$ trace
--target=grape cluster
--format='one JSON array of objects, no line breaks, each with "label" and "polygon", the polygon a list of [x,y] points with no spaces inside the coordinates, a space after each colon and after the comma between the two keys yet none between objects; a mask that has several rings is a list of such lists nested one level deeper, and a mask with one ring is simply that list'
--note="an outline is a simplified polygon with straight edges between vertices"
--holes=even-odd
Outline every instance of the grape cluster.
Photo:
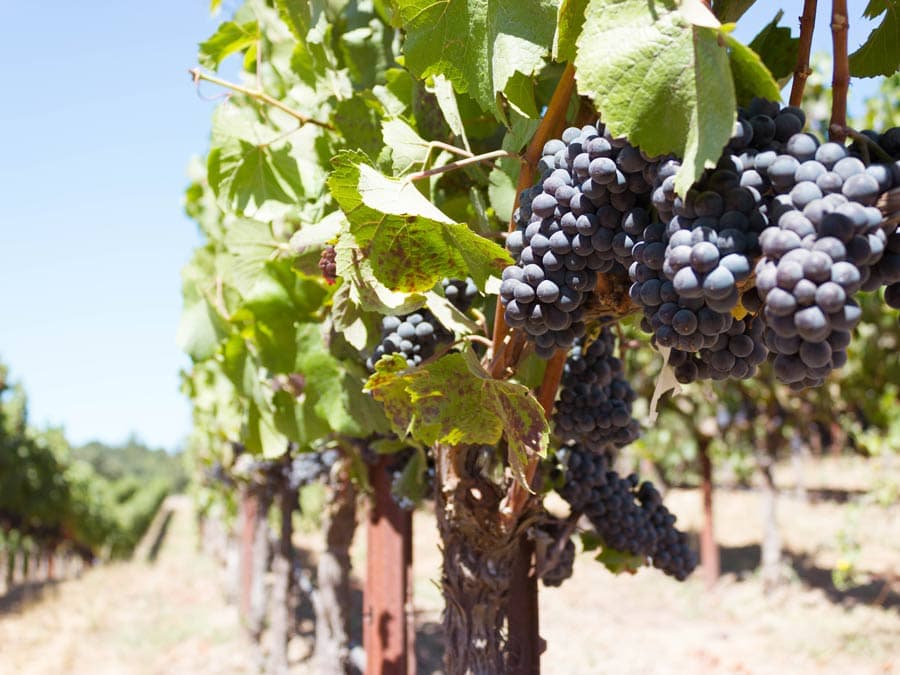
[{"label": "grape cluster", "polygon": [[478,290],[472,278],[468,277],[464,280],[443,278],[441,284],[444,295],[451,304],[463,313],[467,312],[475,300],[478,296]]},{"label": "grape cluster", "polygon": [[635,473],[623,478],[611,468],[609,453],[592,451],[578,444],[569,444],[557,452],[557,459],[564,475],[564,482],[559,492],[575,512],[584,513],[606,546],[631,555],[649,558],[654,566],[679,580],[683,580],[696,568],[697,558],[688,545],[686,535],[674,527],[676,517],[666,509],[658,492],[650,482],[641,482]]},{"label": "grape cluster", "polygon": [[[675,175],[680,165],[675,159],[665,162],[658,171],[658,181],[653,194],[653,204],[662,223],[650,223],[633,249],[634,261],[629,268],[631,298],[643,308],[645,315],[642,327],[653,334],[656,344],[688,353],[713,348],[720,336],[733,329],[731,314],[739,299],[739,285],[749,278],[754,260],[759,254],[758,236],[769,224],[762,207],[764,195],[756,188],[755,169],[747,161],[758,149],[754,142],[754,125],[740,117],[733,136],[714,169],[706,171],[682,199],[675,192]],[[759,133],[756,141],[768,144],[775,139]],[[784,112],[791,119],[790,126],[802,125],[798,117]],[[789,126],[781,119],[779,126]]]},{"label": "grape cluster", "polygon": [[575,544],[571,537],[567,536],[564,542],[560,539],[566,535],[566,522],[555,519],[548,519],[535,527],[539,531],[538,536],[549,542],[547,549],[547,559],[553,564],[541,570],[540,578],[546,587],[559,587],[564,581],[572,576],[576,552]]},{"label": "grape cluster", "polygon": [[630,264],[632,246],[650,221],[650,194],[659,161],[650,159],[623,139],[614,139],[600,123],[579,128],[570,127],[557,139],[546,142],[538,167],[542,177],[537,185],[522,193],[516,215],[518,229],[508,235],[506,244],[518,264],[504,269],[500,294],[508,326],[523,329],[533,339],[538,355],[547,358],[558,348],[568,348],[584,333],[583,304],[596,284],[597,273],[610,271],[615,263]]},{"label": "grape cluster", "polygon": [[[750,377],[770,349],[778,379],[798,389],[816,384],[847,359],[844,350],[860,313],[852,295],[858,290],[873,290],[900,277],[900,256],[892,257],[882,226],[882,215],[875,205],[881,195],[900,182],[900,163],[867,166],[847,148],[836,143],[820,144],[812,135],[801,133],[806,119],[801,110],[758,99],[740,110],[733,135],[714,170],[707,171],[682,200],[674,193],[674,160],[660,167],[652,201],[665,226],[650,223],[633,251],[631,297],[645,309],[644,329],[653,332],[657,345],[675,348],[668,359],[680,381]],[[753,261],[758,259],[755,270],[764,325],[754,320],[735,322],[730,314],[737,304],[740,284],[749,278]],[[885,133],[889,145],[894,135]]]},{"label": "grape cluster", "polygon": [[727,331],[719,335],[712,346],[701,348],[698,352],[694,353],[674,349],[670,352],[668,363],[673,368],[677,380],[683,384],[699,380],[749,379],[755,377],[758,368],[766,359],[769,353],[763,340],[764,326],[762,320],[749,315],[742,320],[733,320]]},{"label": "grape cluster", "polygon": [[333,447],[321,451],[303,452],[295,455],[286,467],[285,471],[288,484],[293,491],[302,487],[316,482],[322,478],[329,475],[332,467],[340,458],[341,452]]},{"label": "grape cluster", "polygon": [[434,355],[439,346],[452,342],[452,335],[426,308],[405,316],[385,316],[382,320],[382,334],[380,343],[376,346],[372,355],[365,363],[369,371],[374,371],[375,365],[384,355],[399,354],[404,357],[409,367],[415,367]]},{"label": "grape cluster", "polygon": [[324,278],[329,285],[333,285],[336,280],[336,253],[334,245],[326,245],[321,254],[318,266],[321,271]]},{"label": "grape cluster", "polygon": [[637,395],[623,376],[623,363],[614,355],[615,343],[612,331],[607,327],[602,329],[598,338],[586,346],[583,340],[579,340],[571,349],[564,367],[560,392],[553,419],[557,436],[565,442],[577,442],[593,450],[599,450],[621,448],[635,440],[639,434],[639,424],[632,416],[632,404]]},{"label": "grape cluster", "polygon": [[796,389],[819,385],[832,370],[844,364],[851,331],[859,320],[862,311],[852,296],[868,282],[885,252],[887,242],[880,210],[874,206],[880,195],[894,184],[891,168],[881,165],[866,166],[836,142],[819,145],[813,137],[801,134],[802,143],[792,136],[786,147],[786,154],[778,155],[760,174],[775,194],[768,205],[769,216],[777,225],[766,230],[760,237],[763,255],[756,265],[756,286],[763,301],[767,345],[773,354],[776,378]]}]

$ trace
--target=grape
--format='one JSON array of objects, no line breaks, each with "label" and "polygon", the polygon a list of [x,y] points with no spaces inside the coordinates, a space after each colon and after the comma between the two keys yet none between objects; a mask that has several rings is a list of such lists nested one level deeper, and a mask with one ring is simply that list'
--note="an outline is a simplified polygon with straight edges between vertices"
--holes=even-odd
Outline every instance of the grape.
[{"label": "grape", "polygon": [[318,265],[327,284],[332,285],[336,282],[337,277],[336,270],[336,251],[333,245],[327,245],[323,248]]},{"label": "grape", "polygon": [[[551,567],[540,570],[540,577],[545,586],[552,587],[558,587],[567,579],[572,576],[576,550],[574,541],[567,533],[568,529],[564,521],[554,519],[542,522],[535,528],[539,532],[538,536],[544,539],[549,539],[548,552],[548,558],[554,563]],[[560,540],[565,535],[565,541]]]},{"label": "grape", "polygon": [[[374,373],[376,364],[383,356],[398,353],[406,360],[408,367],[415,367],[433,356],[438,348],[452,341],[452,334],[426,309],[403,317],[387,316],[382,319],[382,334],[380,342],[366,362],[367,368]],[[509,278],[504,283],[516,280]]]},{"label": "grape", "polygon": [[895,282],[895,283],[888,285],[885,289],[884,295],[885,303],[890,307],[896,309],[900,309],[900,282]]},{"label": "grape", "polygon": [[291,490],[295,491],[302,487],[316,482],[329,474],[333,465],[337,462],[341,455],[337,449],[331,448],[321,451],[305,452],[295,455],[287,465],[272,462],[273,466],[284,471]]},{"label": "grape", "polygon": [[878,181],[873,176],[868,173],[857,173],[846,178],[841,189],[842,194],[848,198],[865,205],[874,205],[880,195],[881,191]]}]

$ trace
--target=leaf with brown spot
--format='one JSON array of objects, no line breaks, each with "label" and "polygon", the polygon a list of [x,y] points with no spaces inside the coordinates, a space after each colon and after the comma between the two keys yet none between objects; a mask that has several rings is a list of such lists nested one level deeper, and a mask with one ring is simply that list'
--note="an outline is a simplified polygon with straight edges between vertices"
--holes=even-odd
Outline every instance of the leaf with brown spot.
[{"label": "leaf with brown spot", "polygon": [[459,278],[471,276],[482,290],[488,277],[499,274],[512,261],[504,249],[496,243],[480,236],[461,223],[455,223],[422,195],[411,182],[389,178],[371,167],[366,156],[358,152],[342,152],[334,161],[335,168],[328,180],[330,191],[350,222],[350,231],[369,262],[376,278],[392,291],[415,292],[429,290],[444,277]]},{"label": "leaf with brown spot", "polygon": [[543,409],[527,387],[516,383],[492,379],[483,369],[473,351],[469,349],[462,353],[449,354],[425,366],[406,370],[402,357],[395,355],[381,360],[365,387],[382,404],[395,432],[402,435],[408,434],[420,442],[430,445],[441,443],[453,445],[496,444],[505,433],[507,440],[509,463],[517,479],[525,484],[524,466],[531,457],[545,455],[549,440],[549,432]]}]

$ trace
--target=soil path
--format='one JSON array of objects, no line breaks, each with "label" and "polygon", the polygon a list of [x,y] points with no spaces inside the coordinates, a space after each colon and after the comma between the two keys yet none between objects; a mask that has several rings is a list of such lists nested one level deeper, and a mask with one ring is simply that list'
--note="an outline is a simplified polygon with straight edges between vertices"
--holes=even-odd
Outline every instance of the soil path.
[{"label": "soil path", "polygon": [[165,675],[188,673],[240,675],[253,672],[248,659],[250,647],[242,640],[237,611],[224,602],[218,565],[198,553],[190,500],[180,495],[167,499],[164,508],[172,511],[153,562],[146,561],[154,546],[141,548],[132,561],[101,566],[87,571],[81,578],[42,586],[18,598],[7,598],[7,605],[0,614],[0,675],[88,674],[93,675]]}]

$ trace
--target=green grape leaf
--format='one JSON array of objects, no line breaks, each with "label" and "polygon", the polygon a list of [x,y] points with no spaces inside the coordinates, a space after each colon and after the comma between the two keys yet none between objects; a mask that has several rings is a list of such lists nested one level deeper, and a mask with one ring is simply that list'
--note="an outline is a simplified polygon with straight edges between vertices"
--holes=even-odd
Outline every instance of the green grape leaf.
[{"label": "green grape leaf", "polygon": [[354,437],[362,437],[374,432],[386,431],[388,427],[380,406],[362,391],[363,379],[349,369],[330,353],[320,324],[305,323],[298,325],[293,333],[295,360],[290,371],[295,384],[278,388],[273,397],[276,428],[286,436],[303,445],[309,445],[332,432]]},{"label": "green grape leaf", "polygon": [[434,94],[445,120],[453,134],[462,139],[464,148],[470,150],[469,142],[467,136],[465,127],[460,112],[456,96],[451,82],[441,74],[433,77],[433,87],[429,90]]},{"label": "green grape leaf", "polygon": [[489,175],[488,194],[489,200],[499,220],[504,223],[508,223],[512,216],[516,195],[516,186],[521,166],[519,162],[512,158],[504,158],[497,163]]},{"label": "green grape leaf", "polygon": [[735,90],[735,95],[738,105],[746,105],[755,97],[759,97],[774,101],[780,100],[780,87],[759,55],[751,48],[744,45],[730,34],[723,34],[729,49],[729,58]]},{"label": "green grape leaf", "polygon": [[534,83],[532,77],[517,71],[510,76],[504,92],[509,104],[515,112],[525,117],[534,119],[540,116],[535,100],[534,89]]},{"label": "green grape leaf", "polygon": [[266,264],[277,257],[284,244],[275,238],[270,224],[245,218],[234,218],[229,220],[224,242],[227,254],[224,259],[221,270],[226,283],[235,289],[244,297],[250,297],[261,275],[266,275]]},{"label": "green grape leaf", "polygon": [[478,324],[457,308],[441,294],[430,291],[425,293],[428,308],[442,325],[456,335],[461,336],[481,333],[482,329]]},{"label": "green grape leaf", "polygon": [[[793,72],[799,47],[799,38],[791,37],[791,30],[786,27],[777,25],[783,16],[783,11],[779,10],[771,22],[764,27],[753,39],[749,44],[749,48],[757,53],[781,87],[793,76]],[[734,72],[736,86],[740,87],[739,74]],[[780,96],[771,100],[780,100]]]},{"label": "green grape leaf", "polygon": [[375,85],[390,64],[383,45],[383,24],[373,19],[368,25],[345,32],[340,37],[339,48],[350,77],[357,88],[362,89],[368,89]]},{"label": "green grape leaf", "polygon": [[375,278],[393,291],[412,292],[428,290],[444,277],[459,278],[472,277],[482,289],[487,277],[512,263],[509,255],[497,244],[474,233],[464,224],[454,222],[423,196],[411,182],[388,178],[371,167],[361,153],[343,152],[334,161],[334,169],[328,182],[331,193],[347,217],[352,235],[370,265]]},{"label": "green grape leaf", "polygon": [[278,12],[282,20],[287,26],[296,38],[301,41],[305,41],[310,26],[312,22],[311,9],[309,0],[275,0]]},{"label": "green grape leaf", "polygon": [[[516,107],[525,109],[521,79],[515,77],[517,72],[528,79],[537,74],[543,66],[552,43],[556,22],[556,3],[552,0],[454,0],[437,4],[428,0],[396,0],[395,4],[406,35],[405,46],[406,67],[421,78],[442,74],[452,82],[457,92],[470,94],[484,110],[493,112],[503,121],[506,117],[498,102],[497,93],[505,94]],[[508,92],[511,83],[519,89]]]},{"label": "green grape leaf", "polygon": [[382,134],[385,146],[390,149],[393,170],[395,175],[402,175],[414,168],[418,168],[427,158],[431,147],[408,123],[401,119],[396,118],[382,122]]},{"label": "green grape leaf", "polygon": [[224,210],[264,220],[269,220],[285,215],[300,198],[303,184],[296,159],[292,154],[290,144],[283,142],[277,147],[270,145],[274,132],[256,121],[252,111],[235,105],[224,105],[217,108],[213,118],[212,144],[207,163],[209,184]]},{"label": "green grape leaf", "polygon": [[243,440],[247,449],[251,454],[260,455],[267,459],[276,459],[284,454],[287,449],[287,438],[277,429],[275,421],[270,413],[252,402],[248,408],[246,430]]},{"label": "green grape leaf", "polygon": [[675,154],[682,157],[683,165],[676,178],[677,191],[683,195],[708,164],[714,163],[731,134],[736,116],[735,96],[728,55],[718,29],[709,27],[716,20],[702,5],[686,2],[679,6],[672,0],[650,4],[643,0],[588,0],[583,31],[577,40],[576,77],[579,92],[593,99],[608,129],[614,136],[626,136],[650,155]]},{"label": "green grape leaf", "polygon": [[604,547],[600,554],[595,556],[595,560],[601,562],[611,573],[618,574],[625,572],[634,573],[647,562],[644,557],[638,556]]},{"label": "green grape leaf", "polygon": [[747,10],[755,4],[756,0],[714,0],[712,4],[712,8],[715,15],[721,23],[732,23],[737,21]]},{"label": "green grape leaf", "polygon": [[369,157],[376,158],[383,146],[379,119],[380,115],[380,102],[372,95],[357,94],[352,97],[338,103],[333,120],[335,126],[344,138],[348,147],[358,148]]},{"label": "green grape leaf", "polygon": [[[511,117],[512,124],[504,136],[502,143],[502,149],[510,152],[517,153],[522,152],[534,135],[541,121],[530,119],[513,114]],[[499,161],[500,166],[504,166],[506,162],[512,160],[512,157]],[[520,166],[514,171],[517,178]]]},{"label": "green grape leaf", "polygon": [[212,70],[217,70],[222,61],[230,55],[255,45],[260,38],[259,26],[256,21],[240,24],[230,21],[221,24],[213,35],[204,42],[199,45],[199,53],[198,58],[201,65]]},{"label": "green grape leaf", "polygon": [[407,500],[413,504],[418,504],[426,497],[427,491],[426,475],[427,463],[425,451],[420,447],[414,447],[412,455],[397,478],[392,482],[391,491],[395,499]]},{"label": "green grape leaf", "polygon": [[891,76],[900,69],[900,0],[870,0],[865,11],[866,17],[873,19],[884,13],[881,23],[871,32],[863,45],[849,56],[850,74],[857,77]]},{"label": "green grape leaf", "polygon": [[576,42],[581,32],[584,21],[588,0],[561,0],[557,12],[557,26],[554,38],[553,56],[556,61],[572,61],[576,55]]},{"label": "green grape leaf", "polygon": [[176,341],[180,349],[188,354],[195,361],[201,361],[211,358],[216,352],[219,342],[228,331],[217,311],[202,297],[184,306],[176,336]]},{"label": "green grape leaf", "polygon": [[376,373],[369,378],[365,388],[382,404],[394,431],[403,437],[408,435],[425,444],[496,444],[505,432],[507,439],[509,463],[517,479],[525,483],[524,467],[529,458],[545,456],[550,434],[542,407],[527,388],[517,383],[492,379],[483,369],[473,351],[469,349],[462,353],[449,354],[429,364],[409,370],[403,357],[396,354],[379,360]]},{"label": "green grape leaf", "polygon": [[331,314],[335,330],[340,333],[351,346],[360,351],[364,350],[368,343],[368,328],[365,320],[365,316],[359,305],[351,299],[351,284],[346,282],[341,284],[332,297],[332,310]]}]

